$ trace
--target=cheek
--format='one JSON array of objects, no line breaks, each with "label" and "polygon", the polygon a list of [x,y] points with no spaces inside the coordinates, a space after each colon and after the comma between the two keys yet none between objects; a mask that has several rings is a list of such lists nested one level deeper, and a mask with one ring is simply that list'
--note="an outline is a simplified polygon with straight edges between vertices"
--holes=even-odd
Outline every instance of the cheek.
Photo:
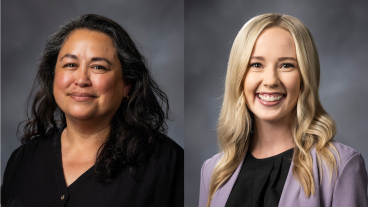
[{"label": "cheek", "polygon": [[58,72],[55,73],[53,89],[54,93],[57,92],[61,92],[65,90],[67,88],[73,83],[72,78],[71,76],[64,73]]},{"label": "cheek", "polygon": [[102,78],[95,78],[97,79],[93,80],[94,88],[102,95],[106,96],[107,99],[120,99],[123,95],[123,81],[118,79],[118,77],[110,76]]},{"label": "cheek", "polygon": [[247,100],[253,99],[255,96],[254,97],[255,92],[257,89],[259,84],[255,77],[249,74],[249,75],[246,76],[244,80],[244,86],[243,91],[244,89],[244,95],[245,95]]},{"label": "cheek", "polygon": [[296,74],[291,77],[288,78],[287,84],[288,92],[293,98],[292,97],[293,102],[296,102],[298,98],[300,90],[301,83],[300,79],[300,75],[298,74]]},{"label": "cheek", "polygon": [[59,72],[55,72],[54,82],[53,87],[53,93],[55,100],[57,104],[62,110],[64,109],[66,90],[70,84],[69,81],[70,78],[64,74]]}]

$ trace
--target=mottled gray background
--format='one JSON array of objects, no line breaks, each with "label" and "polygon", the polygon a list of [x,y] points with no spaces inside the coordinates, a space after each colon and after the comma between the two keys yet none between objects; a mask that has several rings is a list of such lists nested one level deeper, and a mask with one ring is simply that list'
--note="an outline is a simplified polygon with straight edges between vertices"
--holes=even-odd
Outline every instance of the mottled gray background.
[{"label": "mottled gray background", "polygon": [[[157,80],[169,96],[173,120],[169,122],[169,135],[183,147],[185,134],[185,206],[191,207],[198,205],[200,169],[204,161],[217,153],[216,134],[216,125],[221,105],[226,67],[232,42],[243,24],[256,15],[270,12],[293,15],[306,24],[314,36],[319,52],[321,64],[321,79],[320,94],[322,103],[325,108],[336,121],[338,126],[338,133],[335,139],[359,151],[368,162],[368,110],[366,110],[368,89],[368,1],[302,1],[298,2],[282,0],[278,1],[269,0],[251,1],[240,0],[228,1],[215,0],[209,1],[182,0],[134,1],[109,0],[101,1],[22,1],[1,1],[1,45],[2,54],[1,73],[1,137],[2,141],[1,152],[1,175],[11,152],[20,144],[15,135],[17,124],[24,119],[24,105],[35,75],[37,60],[44,46],[46,37],[55,32],[57,26],[67,22],[70,18],[87,13],[101,14],[111,18],[121,24],[140,44],[144,55],[151,60],[151,67]],[[185,131],[184,126],[184,74],[185,78]],[[184,35],[185,37],[185,74],[184,69]]]},{"label": "mottled gray background", "polygon": [[64,24],[74,17],[89,13],[93,13],[106,16],[122,25],[139,44],[140,50],[149,61],[149,65],[152,70],[152,74],[169,98],[171,112],[171,118],[168,135],[184,148],[184,0],[158,0],[154,1],[146,0],[129,1],[113,0],[96,1],[82,0],[67,0],[59,1],[37,0],[27,1],[13,0],[11,1],[2,1],[1,15],[2,43],[1,47],[2,53],[1,74],[1,105],[2,109],[1,118],[1,178],[3,175],[4,169],[12,151],[17,148],[20,144],[16,137],[16,130],[19,122],[25,119],[25,103],[34,79],[38,60],[44,47],[46,38],[55,32],[58,26]]},{"label": "mottled gray background", "polygon": [[337,123],[338,133],[335,139],[355,149],[363,155],[367,167],[368,159],[368,112],[367,107],[368,97],[368,1],[287,1],[283,0],[277,1],[271,0],[249,1],[240,0],[234,1],[225,1],[219,0],[203,1],[185,0],[185,147],[185,207],[198,206],[198,198],[201,167],[204,161],[218,152],[216,140],[216,126],[222,101],[225,74],[229,55],[233,40],[240,29],[250,18],[263,13],[277,13],[291,15],[299,19],[307,25],[315,39],[320,58],[321,72],[320,99],[324,107]]}]

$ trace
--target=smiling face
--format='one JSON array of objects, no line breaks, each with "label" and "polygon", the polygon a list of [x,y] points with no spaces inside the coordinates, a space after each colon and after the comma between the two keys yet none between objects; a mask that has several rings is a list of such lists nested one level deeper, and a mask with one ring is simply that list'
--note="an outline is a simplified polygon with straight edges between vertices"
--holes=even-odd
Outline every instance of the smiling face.
[{"label": "smiling face", "polygon": [[130,86],[125,84],[122,77],[122,70],[115,46],[112,38],[107,35],[100,32],[83,29],[79,29],[71,33],[60,50],[55,68],[55,76],[54,80],[53,93],[57,104],[65,114],[67,119],[86,120],[110,121],[122,102],[123,97],[126,97],[130,90]]},{"label": "smiling face", "polygon": [[295,44],[292,35],[287,31],[281,28],[275,27],[271,27],[263,31],[259,36],[255,44],[252,52],[244,82],[244,94],[246,98],[246,103],[249,108],[254,114],[257,119],[268,121],[278,121],[283,118],[289,118],[293,109],[296,105],[300,89],[301,81],[296,54]]}]

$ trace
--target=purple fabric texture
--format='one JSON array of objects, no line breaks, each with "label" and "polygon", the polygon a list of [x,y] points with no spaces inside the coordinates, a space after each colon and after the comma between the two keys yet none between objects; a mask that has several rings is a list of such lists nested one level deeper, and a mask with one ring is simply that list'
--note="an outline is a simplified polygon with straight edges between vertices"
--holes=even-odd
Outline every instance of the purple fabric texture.
[{"label": "purple fabric texture", "polygon": [[[367,186],[367,173],[363,158],[360,153],[349,147],[338,142],[332,141],[340,156],[340,164],[338,156],[334,153],[338,163],[337,169],[338,173],[337,179],[333,177],[330,181],[328,170],[323,164],[322,180],[320,179],[317,161],[317,156],[314,148],[311,152],[313,163],[313,168],[314,182],[316,186],[316,193],[307,198],[302,187],[294,177],[292,173],[293,162],[292,161],[279,203],[279,207],[293,207],[297,206],[310,207],[368,207]],[[219,153],[204,162],[201,172],[199,207],[205,207],[207,202],[210,179],[214,168],[220,159],[222,154]],[[219,188],[215,193],[211,203],[210,207],[224,207],[239,174],[243,161],[242,161],[228,181]]]}]

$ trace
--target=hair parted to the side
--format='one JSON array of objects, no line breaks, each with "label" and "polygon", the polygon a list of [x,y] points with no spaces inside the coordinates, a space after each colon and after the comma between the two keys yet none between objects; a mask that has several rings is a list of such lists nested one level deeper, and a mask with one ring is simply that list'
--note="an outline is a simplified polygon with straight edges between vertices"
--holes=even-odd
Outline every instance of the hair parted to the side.
[{"label": "hair parted to the side", "polygon": [[310,151],[315,147],[318,159],[318,163],[320,171],[320,177],[322,180],[322,163],[329,169],[329,175],[331,179],[337,172],[337,162],[332,150],[339,156],[336,149],[331,142],[336,132],[336,128],[335,123],[323,108],[320,102],[318,92],[320,77],[320,67],[317,49],[312,36],[307,27],[299,20],[289,15],[269,14],[264,14],[255,17],[250,20],[244,25],[235,38],[231,51],[229,59],[226,77],[224,97],[217,130],[218,134],[218,142],[222,158],[214,169],[211,177],[207,207],[210,206],[213,196],[217,189],[229,179],[240,163],[244,156],[249,143],[250,138],[254,123],[251,113],[246,105],[243,89],[243,83],[253,48],[258,37],[265,28],[276,27],[282,28],[290,32],[293,37],[295,43],[298,63],[300,72],[302,78],[300,91],[297,104],[293,111],[292,132],[295,143],[293,162],[293,175],[301,184],[307,197],[315,193],[315,184],[313,178],[313,163]]},{"label": "hair parted to the side", "polygon": [[27,113],[28,121],[26,119],[21,138],[22,143],[25,143],[36,137],[42,136],[50,132],[67,126],[65,115],[58,106],[55,101],[53,93],[53,87],[55,72],[55,67],[58,55],[63,45],[72,32],[81,29],[86,29],[103,33],[111,37],[114,42],[122,68],[123,79],[131,84],[131,90],[129,94],[129,99],[121,103],[111,122],[111,130],[106,142],[99,149],[95,165],[95,169],[99,176],[101,182],[109,182],[116,177],[123,168],[129,168],[132,173],[134,171],[134,167],[153,158],[157,147],[157,140],[167,132],[166,120],[168,116],[169,105],[167,96],[158,86],[152,78],[146,65],[145,60],[136,47],[133,41],[126,31],[118,24],[110,19],[102,16],[92,14],[88,14],[76,18],[59,28],[57,32],[49,37],[40,61],[36,78],[30,95],[27,101],[27,106],[31,106],[29,113]]}]

